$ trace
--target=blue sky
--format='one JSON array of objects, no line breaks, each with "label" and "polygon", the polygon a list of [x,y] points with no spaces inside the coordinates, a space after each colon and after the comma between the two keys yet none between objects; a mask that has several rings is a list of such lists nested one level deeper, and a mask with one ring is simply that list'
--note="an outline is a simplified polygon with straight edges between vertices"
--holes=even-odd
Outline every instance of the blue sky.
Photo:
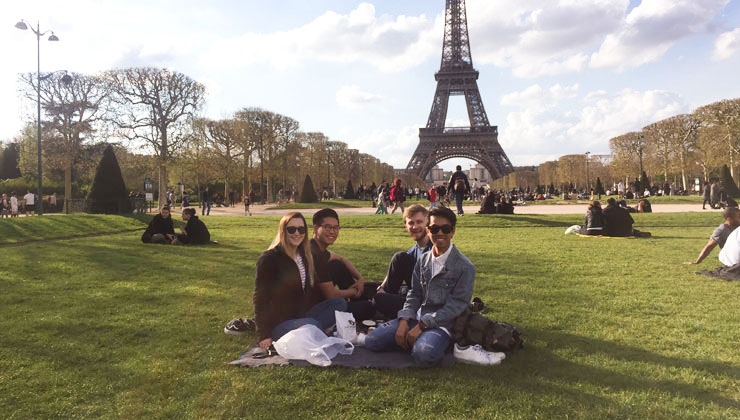
[{"label": "blue sky", "polygon": [[[258,106],[296,118],[304,131],[319,131],[399,167],[405,167],[418,141],[418,128],[426,123],[435,87],[434,72],[438,69],[441,51],[444,0],[308,1],[105,1],[82,0],[71,3],[45,1],[5,2],[1,6],[0,51],[7,60],[0,74],[0,140],[14,137],[34,106],[18,98],[17,73],[35,70],[35,38],[12,27],[18,19],[41,20],[42,29],[53,29],[62,41],[42,44],[42,72],[59,69],[81,72],[94,72],[125,66],[165,66],[184,73],[206,84],[208,92],[206,116],[223,119],[242,107]],[[490,122],[499,126],[500,142],[515,165],[535,164],[569,153],[607,153],[609,138],[716,100],[740,96],[740,7],[737,0],[467,0],[473,61],[480,74],[479,85]],[[466,117],[463,102],[452,100],[448,124],[463,125]],[[445,168],[459,163],[447,160]]]}]

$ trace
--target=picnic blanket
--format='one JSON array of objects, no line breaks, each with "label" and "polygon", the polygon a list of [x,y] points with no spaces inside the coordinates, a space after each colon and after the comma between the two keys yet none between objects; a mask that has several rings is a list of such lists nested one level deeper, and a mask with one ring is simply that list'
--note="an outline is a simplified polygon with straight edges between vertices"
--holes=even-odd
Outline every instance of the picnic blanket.
[{"label": "picnic blanket", "polygon": [[[399,351],[376,353],[362,347],[355,347],[352,355],[337,355],[332,361],[331,367],[362,368],[389,369],[404,369],[417,367],[410,353]],[[245,351],[235,360],[228,365],[244,367],[256,367],[269,365],[278,366],[284,366],[288,365],[297,366],[313,366],[309,362],[301,360],[289,360],[277,355],[264,358],[255,358],[255,355],[263,354],[265,351],[257,347],[253,347]],[[456,362],[453,355],[450,351],[440,363],[440,367],[447,367],[452,365]]]},{"label": "picnic blanket", "polygon": [[701,274],[716,278],[719,278],[728,281],[740,281],[740,264],[729,267],[724,266],[711,270],[706,270],[698,271],[697,274]]}]

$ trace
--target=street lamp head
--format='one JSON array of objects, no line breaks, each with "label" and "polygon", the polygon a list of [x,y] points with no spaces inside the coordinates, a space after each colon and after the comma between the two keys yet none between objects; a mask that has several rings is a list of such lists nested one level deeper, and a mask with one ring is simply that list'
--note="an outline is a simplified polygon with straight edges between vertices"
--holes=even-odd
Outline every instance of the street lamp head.
[{"label": "street lamp head", "polygon": [[15,24],[15,27],[21,30],[27,30],[28,28],[28,27],[25,22],[21,21],[19,21],[19,22]]},{"label": "street lamp head", "polygon": [[59,38],[52,32],[53,33],[49,36],[48,41],[59,41]]}]

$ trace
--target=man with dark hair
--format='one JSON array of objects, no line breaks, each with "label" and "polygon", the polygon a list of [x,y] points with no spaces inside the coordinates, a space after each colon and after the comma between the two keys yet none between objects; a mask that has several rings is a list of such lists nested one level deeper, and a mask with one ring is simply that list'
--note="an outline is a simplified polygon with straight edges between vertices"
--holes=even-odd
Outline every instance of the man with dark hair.
[{"label": "man with dark hair", "polygon": [[146,230],[142,235],[141,239],[143,243],[170,244],[175,238],[175,234],[169,206],[163,206],[159,214],[155,215],[149,224]]},{"label": "man with dark hair", "polygon": [[462,170],[461,166],[457,165],[456,170],[451,176],[448,182],[448,190],[455,195],[457,210],[457,215],[463,215],[464,213],[462,205],[465,195],[470,192],[470,186],[468,178]]},{"label": "man with dark hair", "polygon": [[407,293],[410,288],[414,268],[424,252],[431,250],[432,244],[427,234],[427,216],[428,212],[425,207],[415,204],[405,209],[403,216],[404,226],[410,237],[415,241],[415,245],[408,250],[394,254],[389,265],[385,279],[377,289],[375,300],[376,309],[384,315],[386,319],[394,319],[405,303]]},{"label": "man with dark hair", "polygon": [[496,213],[501,214],[514,214],[514,206],[510,203],[509,203],[504,195],[502,195],[500,199],[499,203],[496,204]]},{"label": "man with dark hair", "polygon": [[352,312],[357,321],[369,319],[376,313],[372,300],[378,283],[365,283],[364,278],[350,261],[344,257],[327,250],[337,239],[339,234],[339,216],[333,209],[325,208],[313,214],[313,237],[311,241],[311,247],[317,279],[318,296],[323,299],[342,298],[349,299],[347,311]]},{"label": "man with dark hair", "polygon": [[411,354],[417,364],[423,367],[433,366],[441,361],[451,342],[451,333],[455,320],[469,305],[473,291],[475,276],[475,267],[451,242],[455,233],[456,217],[452,211],[446,208],[434,208],[429,213],[427,231],[433,245],[432,250],[423,254],[420,261],[416,264],[412,277],[412,287],[403,308],[395,319],[379,326],[366,337],[364,346],[373,351],[389,351],[398,349],[411,350]]},{"label": "man with dark hair", "polygon": [[684,262],[684,264],[700,264],[712,251],[717,245],[722,249],[731,233],[740,225],[740,209],[733,207],[731,207],[724,210],[723,215],[725,221],[714,230],[707,243],[704,247],[695,261]]},{"label": "man with dark hair", "polygon": [[210,234],[206,226],[198,217],[194,208],[185,208],[182,213],[182,219],[187,223],[185,227],[181,228],[181,233],[176,235],[176,237],[170,242],[174,245],[179,244],[191,244],[195,245],[202,244],[206,244],[210,242]]},{"label": "man with dark hair", "polygon": [[636,237],[649,237],[652,235],[648,232],[642,232],[633,228],[634,221],[628,209],[618,206],[614,198],[610,197],[607,201],[607,205],[602,212],[604,220],[604,236],[621,237],[635,236]]}]

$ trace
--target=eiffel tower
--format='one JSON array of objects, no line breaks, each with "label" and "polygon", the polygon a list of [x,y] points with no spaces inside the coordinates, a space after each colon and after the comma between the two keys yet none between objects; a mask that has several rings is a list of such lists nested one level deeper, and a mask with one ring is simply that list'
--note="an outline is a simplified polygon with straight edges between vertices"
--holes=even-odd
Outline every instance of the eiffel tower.
[{"label": "eiffel tower", "polygon": [[[423,179],[436,164],[451,158],[467,158],[482,164],[494,180],[513,172],[513,167],[498,141],[497,127],[490,124],[483,105],[477,83],[479,72],[474,69],[470,49],[467,22],[465,0],[446,0],[445,27],[441,67],[435,75],[437,87],[429,118],[426,127],[420,129],[420,142],[409,162],[406,171],[417,175]],[[466,127],[445,127],[450,95],[464,95],[466,102],[470,125]]]}]

